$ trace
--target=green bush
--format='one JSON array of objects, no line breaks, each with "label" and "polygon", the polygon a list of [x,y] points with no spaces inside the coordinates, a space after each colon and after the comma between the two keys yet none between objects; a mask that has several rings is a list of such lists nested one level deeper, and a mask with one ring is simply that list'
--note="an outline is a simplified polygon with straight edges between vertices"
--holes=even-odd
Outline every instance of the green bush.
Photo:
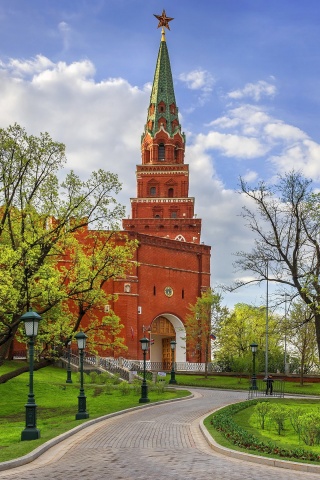
[{"label": "green bush", "polygon": [[89,373],[90,379],[90,383],[95,384],[99,384],[100,382],[99,376],[101,376],[95,371],[93,371]]},{"label": "green bush", "polygon": [[254,407],[255,415],[258,420],[259,425],[262,430],[263,428],[264,430],[267,417],[270,410],[270,402],[266,401],[262,401],[257,403]]},{"label": "green bush", "polygon": [[272,442],[263,442],[253,435],[249,433],[234,421],[233,416],[238,412],[252,405],[256,405],[259,400],[253,400],[248,402],[243,402],[225,407],[212,415],[211,422],[215,429],[222,433],[231,443],[245,449],[266,454],[277,455],[281,457],[310,461],[320,461],[320,456],[316,453],[307,451],[300,448],[289,449],[285,448],[281,448]]},{"label": "green bush", "polygon": [[278,404],[274,404],[276,405],[271,405],[271,407],[269,410],[268,415],[273,425],[274,424],[275,425],[278,435],[280,435],[285,428],[285,420],[289,417],[289,413],[288,409],[283,408],[283,406]]},{"label": "green bush", "polygon": [[301,418],[301,432],[300,434],[301,438],[306,445],[311,446],[315,445],[320,443],[320,416],[319,412],[309,412],[311,413],[304,414]]},{"label": "green bush", "polygon": [[131,385],[124,381],[120,383],[117,388],[121,393],[123,396],[128,395],[129,395],[132,390],[131,387]]}]

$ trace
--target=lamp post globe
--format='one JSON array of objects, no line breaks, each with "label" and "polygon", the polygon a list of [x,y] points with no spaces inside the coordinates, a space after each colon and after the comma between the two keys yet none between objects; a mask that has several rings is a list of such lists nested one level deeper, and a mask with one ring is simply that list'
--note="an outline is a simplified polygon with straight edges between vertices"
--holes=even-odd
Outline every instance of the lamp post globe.
[{"label": "lamp post globe", "polygon": [[86,344],[87,335],[84,332],[80,331],[75,336],[78,346],[80,358],[80,391],[78,397],[78,411],[75,418],[77,420],[89,418],[89,414],[86,410],[86,398],[83,386],[83,363],[84,351]]},{"label": "lamp post globe", "polygon": [[37,406],[35,400],[33,389],[33,380],[34,358],[34,340],[38,333],[38,327],[41,316],[30,308],[29,311],[24,314],[19,319],[24,322],[25,333],[29,340],[29,393],[27,402],[25,406],[26,410],[26,425],[21,434],[21,440],[34,440],[40,438],[40,430],[36,426],[36,410]]},{"label": "lamp post globe", "polygon": [[171,377],[169,381],[169,384],[177,384],[177,382],[175,376],[175,367],[174,354],[176,347],[176,342],[177,341],[174,340],[170,341],[170,345],[172,354],[171,371]]},{"label": "lamp post globe", "polygon": [[148,388],[146,380],[146,356],[149,346],[150,342],[148,338],[144,337],[145,338],[140,339],[141,346],[143,353],[143,379],[141,387],[141,398],[139,399],[139,403],[147,403],[150,401],[148,397]]},{"label": "lamp post globe", "polygon": [[258,347],[258,344],[254,342],[250,345],[253,357],[253,367],[252,371],[253,371],[251,380],[251,384],[250,389],[252,390],[256,390],[258,389],[257,382],[256,373],[256,369],[255,358]]}]

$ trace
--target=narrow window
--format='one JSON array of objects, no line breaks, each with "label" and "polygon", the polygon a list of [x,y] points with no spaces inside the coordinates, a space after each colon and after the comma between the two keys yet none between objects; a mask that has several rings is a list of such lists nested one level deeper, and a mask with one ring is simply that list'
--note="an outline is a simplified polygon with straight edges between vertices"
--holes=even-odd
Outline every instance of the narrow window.
[{"label": "narrow window", "polygon": [[153,287],[153,293],[155,297],[156,294],[156,286]]},{"label": "narrow window", "polygon": [[165,145],[162,143],[160,143],[158,147],[158,159],[159,161],[163,161],[165,158]]},{"label": "narrow window", "polygon": [[155,188],[154,186],[150,188],[150,196],[156,196],[156,186]]},{"label": "narrow window", "polygon": [[182,299],[184,299],[184,289],[182,289]]},{"label": "narrow window", "polygon": [[173,198],[174,193],[174,189],[173,188],[169,188],[168,191],[168,196],[169,198]]}]

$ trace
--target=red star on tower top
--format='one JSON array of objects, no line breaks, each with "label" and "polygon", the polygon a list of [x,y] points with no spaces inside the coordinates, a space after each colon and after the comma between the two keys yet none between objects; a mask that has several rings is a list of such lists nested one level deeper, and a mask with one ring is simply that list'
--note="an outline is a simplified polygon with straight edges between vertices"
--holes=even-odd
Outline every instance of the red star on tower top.
[{"label": "red star on tower top", "polygon": [[167,17],[166,14],[165,10],[163,10],[162,15],[158,15],[154,14],[154,15],[159,21],[158,27],[156,28],[162,27],[166,27],[170,31],[169,22],[173,20],[174,18]]}]

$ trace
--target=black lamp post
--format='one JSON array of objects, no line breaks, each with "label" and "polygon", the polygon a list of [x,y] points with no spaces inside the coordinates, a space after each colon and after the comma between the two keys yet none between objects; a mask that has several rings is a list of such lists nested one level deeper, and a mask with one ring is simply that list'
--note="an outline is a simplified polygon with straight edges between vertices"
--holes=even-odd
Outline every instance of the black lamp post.
[{"label": "black lamp post", "polygon": [[83,363],[84,351],[86,344],[87,335],[81,331],[74,336],[77,341],[80,357],[80,390],[78,398],[78,411],[75,418],[78,420],[89,418],[89,414],[86,410],[86,397],[84,392],[83,383]]},{"label": "black lamp post", "polygon": [[255,358],[258,346],[259,345],[254,342],[250,345],[253,357],[253,370],[250,389],[252,390],[256,390],[258,389],[257,384],[256,371]]},{"label": "black lamp post", "polygon": [[71,373],[71,339],[67,344],[67,376],[66,383],[74,383],[72,382]]},{"label": "black lamp post", "polygon": [[176,346],[176,341],[172,340],[170,343],[172,354],[172,360],[171,373],[171,377],[169,381],[169,384],[177,384],[177,382],[175,378],[175,369],[174,354]]},{"label": "black lamp post", "polygon": [[26,336],[28,337],[29,341],[29,391],[27,403],[25,406],[26,410],[26,426],[21,435],[21,440],[34,440],[40,438],[40,431],[36,427],[36,406],[33,390],[33,379],[34,357],[34,339],[37,335],[38,331],[38,324],[42,317],[31,309],[20,317],[24,323]]},{"label": "black lamp post", "polygon": [[149,339],[145,337],[141,339],[140,340],[141,346],[143,353],[143,359],[144,363],[143,372],[143,380],[141,388],[141,398],[139,399],[139,403],[147,403],[150,401],[148,397],[148,388],[146,380],[146,354],[148,350],[149,344]]}]

